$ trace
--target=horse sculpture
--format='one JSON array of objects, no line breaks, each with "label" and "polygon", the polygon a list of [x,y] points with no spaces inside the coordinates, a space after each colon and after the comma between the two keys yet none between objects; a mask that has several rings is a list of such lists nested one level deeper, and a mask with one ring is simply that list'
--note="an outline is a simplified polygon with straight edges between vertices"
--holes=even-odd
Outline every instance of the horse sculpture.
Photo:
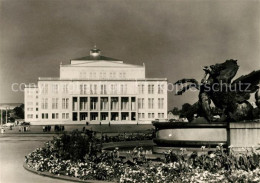
[{"label": "horse sculpture", "polygon": [[[254,71],[249,74],[238,78],[233,81],[232,80],[235,76],[239,68],[237,64],[237,60],[232,60],[227,60],[223,63],[213,65],[204,67],[205,74],[203,78],[200,83],[194,79],[185,79],[179,80],[174,84],[178,85],[187,83],[191,83],[181,88],[177,93],[177,95],[180,95],[192,87],[193,87],[199,90],[199,100],[193,106],[193,112],[197,114],[197,116],[203,117],[210,122],[215,121],[214,116],[211,105],[212,101],[215,107],[220,113],[220,117],[217,121],[233,121],[250,120],[254,118],[253,107],[248,101],[252,93],[255,93],[256,104],[260,110],[260,93],[259,89],[260,75],[260,70]],[[187,120],[192,121],[194,117],[192,116]]]}]

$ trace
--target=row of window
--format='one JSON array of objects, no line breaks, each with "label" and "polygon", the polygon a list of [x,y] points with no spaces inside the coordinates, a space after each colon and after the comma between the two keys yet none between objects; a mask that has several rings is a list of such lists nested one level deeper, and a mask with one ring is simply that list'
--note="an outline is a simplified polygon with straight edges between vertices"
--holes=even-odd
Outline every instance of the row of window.
[{"label": "row of window", "polygon": [[[48,94],[49,86],[48,84],[41,84],[40,89],[42,94]],[[59,91],[59,84],[52,84],[51,87],[51,92],[55,94],[57,94]],[[69,89],[69,85],[67,84],[63,84],[62,87],[62,93],[67,94],[68,94]]]},{"label": "row of window", "polygon": [[[62,109],[68,109],[69,107],[69,98],[62,98]],[[145,98],[138,98],[138,109],[144,109],[145,107]],[[52,109],[58,109],[59,98],[52,98]],[[48,98],[42,98],[41,108],[44,109],[48,109]],[[153,98],[148,98],[148,109],[154,109],[154,104],[155,99]],[[158,109],[163,109],[164,107],[164,98],[158,98]],[[85,101],[81,101],[82,105],[86,106],[87,104],[87,99],[83,100]],[[93,105],[97,105],[95,104],[99,101],[93,101],[90,103],[94,102]],[[32,111],[32,108],[27,108],[27,111]],[[103,103],[107,103],[109,101],[100,101]],[[84,109],[86,108],[85,106]],[[113,102],[112,100],[111,102]]]},{"label": "row of window", "polygon": [[[103,84],[100,87],[100,92],[98,93],[103,94],[109,94],[107,93],[113,94],[117,94],[119,91],[120,90],[120,94],[126,94],[127,92],[127,84],[120,84],[122,85],[112,84],[111,83],[110,88],[107,88],[107,85]],[[80,94],[98,94],[97,84],[93,84],[87,85],[88,84],[84,84],[80,85]],[[108,91],[109,89],[109,93]],[[120,89],[119,88],[120,86]]]},{"label": "row of window", "polygon": [[[145,99],[143,98],[138,98],[138,109],[144,109],[145,107]],[[154,98],[148,98],[148,109],[154,109]],[[163,109],[164,107],[164,98],[158,98],[158,109]]]},{"label": "row of window", "polygon": [[94,72],[90,72],[88,73],[84,71],[82,71],[79,73],[79,77],[82,79],[99,79],[97,78],[102,79],[116,79],[114,78],[125,79],[126,77],[126,73],[124,72],[116,73],[118,72],[105,72],[103,71],[98,73]]},{"label": "row of window", "polygon": [[[59,113],[52,113],[52,119],[59,119]],[[69,119],[69,113],[62,113],[62,119]],[[42,113],[42,119],[48,119],[48,113]],[[33,119],[33,114],[27,114],[27,119]],[[38,114],[37,115],[36,113],[35,118],[38,119]]]},{"label": "row of window", "polygon": [[[162,84],[158,84],[157,90],[157,94],[163,94],[164,92],[164,85]],[[155,94],[155,92],[154,88],[155,88],[154,84],[149,84],[148,87],[148,94]],[[144,84],[139,84],[138,87],[138,93],[140,94],[144,94],[145,88],[144,90],[145,86]]]},{"label": "row of window", "polygon": [[[106,84],[102,84],[98,92],[98,85],[96,84],[81,84],[80,87],[80,94],[108,94],[106,93],[114,94],[118,94],[116,93],[126,94],[127,92],[127,84],[110,84],[110,86],[109,88]],[[157,92],[155,92],[155,85],[153,84],[148,84],[148,94],[163,94],[164,92],[165,87],[164,84],[158,84],[157,88]],[[51,92],[55,94],[58,94],[59,92],[59,84],[52,84],[51,87]],[[42,84],[40,89],[42,94],[47,94],[48,92],[48,84]],[[143,84],[139,84],[138,87],[138,93],[141,94],[145,94],[145,85]],[[68,94],[69,88],[68,84],[63,84],[62,89],[62,93],[67,94]]]},{"label": "row of window", "polygon": [[[144,119],[145,117],[145,113],[138,113],[138,118],[140,119]],[[155,113],[148,113],[148,118],[151,119],[155,118]],[[158,113],[158,118],[164,118],[164,113]]]},{"label": "row of window", "polygon": [[[69,98],[62,98],[62,109],[68,109],[69,107]],[[41,108],[44,109],[48,109],[48,98],[42,98],[41,104]],[[58,109],[59,99],[60,98],[52,98],[52,109]]]},{"label": "row of window", "polygon": [[[59,113],[52,113],[51,115],[51,119],[59,119]],[[69,119],[69,113],[61,113],[62,120],[63,119]],[[128,113],[122,113],[122,120],[128,120]],[[138,113],[138,118],[141,119],[145,119],[145,113]],[[155,113],[148,113],[148,118],[153,119],[155,117]],[[101,115],[101,120],[107,120],[108,118],[108,114],[104,115],[105,114]],[[86,120],[87,118],[87,114],[83,113],[82,115],[81,113],[81,120]],[[48,113],[42,113],[42,119],[48,119]],[[164,118],[164,113],[158,113],[158,118]],[[33,119],[33,114],[27,114],[27,119]],[[36,114],[35,116],[37,120],[38,116],[38,115]]]}]

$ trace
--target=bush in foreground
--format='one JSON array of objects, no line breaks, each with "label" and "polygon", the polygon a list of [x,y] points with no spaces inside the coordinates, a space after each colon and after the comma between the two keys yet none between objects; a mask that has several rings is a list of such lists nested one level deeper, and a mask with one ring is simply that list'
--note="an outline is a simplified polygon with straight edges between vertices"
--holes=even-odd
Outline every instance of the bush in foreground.
[{"label": "bush in foreground", "polygon": [[143,152],[142,148],[135,148],[127,159],[120,159],[118,150],[106,152],[101,152],[94,137],[76,132],[70,135],[64,134],[55,138],[51,141],[46,143],[44,147],[35,150],[26,157],[26,162],[29,167],[38,171],[47,172],[59,175],[66,175],[79,178],[85,180],[91,179],[112,181],[128,183],[137,182],[213,182],[260,182],[260,155],[254,152],[251,154],[242,154],[236,157],[232,152],[228,153],[224,152],[221,144],[216,151],[209,154],[201,155],[194,153],[189,156],[186,155],[183,148],[180,156],[171,151],[165,154],[165,161],[157,162],[147,161]]}]

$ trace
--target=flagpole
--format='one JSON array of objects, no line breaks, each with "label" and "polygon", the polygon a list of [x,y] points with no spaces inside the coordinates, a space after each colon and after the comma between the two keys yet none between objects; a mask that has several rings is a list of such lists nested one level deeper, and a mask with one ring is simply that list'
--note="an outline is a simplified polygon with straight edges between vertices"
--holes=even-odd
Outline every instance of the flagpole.
[{"label": "flagpole", "polygon": [[3,118],[2,113],[2,109],[0,109],[1,111],[1,128],[3,124],[2,125],[3,120],[2,122]]},{"label": "flagpole", "polygon": [[6,125],[7,123],[7,106],[6,108]]}]

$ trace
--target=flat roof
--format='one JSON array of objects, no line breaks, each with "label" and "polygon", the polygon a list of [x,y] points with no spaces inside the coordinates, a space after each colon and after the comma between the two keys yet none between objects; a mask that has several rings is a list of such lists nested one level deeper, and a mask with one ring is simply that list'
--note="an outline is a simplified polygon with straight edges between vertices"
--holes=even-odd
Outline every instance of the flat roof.
[{"label": "flat roof", "polygon": [[141,79],[143,78],[137,79],[107,79],[103,80],[97,79],[65,79],[67,78],[62,79],[57,77],[40,77],[39,76],[38,81],[167,81],[167,78],[145,78]]}]

